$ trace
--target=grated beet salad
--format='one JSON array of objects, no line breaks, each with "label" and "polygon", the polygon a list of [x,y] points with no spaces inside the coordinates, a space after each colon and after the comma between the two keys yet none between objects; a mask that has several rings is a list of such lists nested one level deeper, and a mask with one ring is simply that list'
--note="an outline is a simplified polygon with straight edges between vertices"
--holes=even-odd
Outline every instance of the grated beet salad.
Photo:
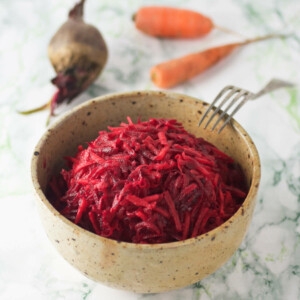
[{"label": "grated beet salad", "polygon": [[120,127],[108,127],[109,131],[100,131],[98,137],[88,144],[87,150],[79,146],[77,156],[66,158],[69,166],[68,170],[63,169],[58,177],[53,177],[49,184],[49,196],[53,204],[63,215],[76,224],[101,236],[121,241],[137,243],[162,243],[183,240],[203,234],[219,226],[234,214],[242,204],[247,192],[244,175],[239,167],[231,158],[203,139],[188,133],[177,120],[154,119],[144,122],[139,121],[135,125],[128,116],[128,124],[121,123]]}]

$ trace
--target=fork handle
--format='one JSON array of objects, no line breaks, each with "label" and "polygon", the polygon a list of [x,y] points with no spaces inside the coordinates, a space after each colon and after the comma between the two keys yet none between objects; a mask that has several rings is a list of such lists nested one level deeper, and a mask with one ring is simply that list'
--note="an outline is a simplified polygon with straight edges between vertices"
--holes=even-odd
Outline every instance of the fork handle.
[{"label": "fork handle", "polygon": [[294,85],[294,84],[289,82],[278,79],[274,78],[276,79],[272,79],[265,87],[255,94],[250,97],[250,100],[254,100],[263,95],[271,92],[278,89],[286,87],[293,87]]}]

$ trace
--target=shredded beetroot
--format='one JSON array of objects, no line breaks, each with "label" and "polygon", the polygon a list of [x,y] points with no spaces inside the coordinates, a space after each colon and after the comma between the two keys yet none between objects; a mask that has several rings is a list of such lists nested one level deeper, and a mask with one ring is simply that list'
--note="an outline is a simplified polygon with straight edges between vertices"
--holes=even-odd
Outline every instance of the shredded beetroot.
[{"label": "shredded beetroot", "polygon": [[76,224],[99,235],[121,241],[140,243],[162,243],[182,240],[200,235],[215,228],[224,222],[236,212],[245,198],[247,190],[243,173],[231,158],[203,139],[195,137],[184,130],[181,124],[174,120],[152,119],[134,124],[128,116],[129,124],[121,123],[120,127],[109,128],[111,132],[101,131],[96,139],[88,144],[87,150],[79,146],[77,156],[67,158],[71,170],[62,170],[59,177],[54,177],[49,184],[52,203],[61,213]]}]

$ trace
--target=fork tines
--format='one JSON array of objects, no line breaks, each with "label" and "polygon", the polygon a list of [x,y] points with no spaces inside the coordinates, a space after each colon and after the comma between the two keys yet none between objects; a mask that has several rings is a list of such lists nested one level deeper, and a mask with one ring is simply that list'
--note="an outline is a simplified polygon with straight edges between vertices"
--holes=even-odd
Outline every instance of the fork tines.
[{"label": "fork tines", "polygon": [[[224,123],[220,129],[219,129],[218,133],[220,133],[223,129],[229,122],[233,116],[246,102],[252,94],[248,91],[234,86],[228,86],[223,89],[220,92],[208,108],[201,119],[198,125],[199,126],[202,124],[205,118],[215,106],[215,109],[212,115],[211,115],[204,128],[208,126],[216,115],[220,112],[223,106],[230,100],[229,104],[226,107],[222,112],[216,121],[211,130],[214,130],[219,123],[222,119],[227,113],[231,107],[233,107],[235,103],[239,102],[238,104],[232,112],[226,119]],[[215,105],[222,97],[223,99],[219,105],[216,108]]]}]

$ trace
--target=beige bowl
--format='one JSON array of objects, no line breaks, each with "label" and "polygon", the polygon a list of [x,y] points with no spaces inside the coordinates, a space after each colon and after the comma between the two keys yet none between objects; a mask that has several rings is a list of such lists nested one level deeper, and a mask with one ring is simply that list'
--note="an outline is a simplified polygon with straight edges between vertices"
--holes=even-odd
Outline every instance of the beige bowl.
[{"label": "beige bowl", "polygon": [[[141,293],[156,293],[184,287],[198,281],[214,272],[228,260],[238,248],[247,230],[252,216],[260,178],[260,163],[258,153],[251,139],[241,126],[235,121],[224,129],[220,135],[197,126],[200,117],[207,107],[207,103],[188,96],[166,92],[150,92],[145,91],[109,95],[97,98],[77,107],[48,129],[39,142],[35,150],[32,161],[32,179],[37,196],[37,200],[40,216],[48,236],[59,252],[67,261],[91,279],[113,287]],[[246,199],[242,206],[231,219],[217,228],[205,234],[188,240],[170,243],[150,245],[145,245],[121,242],[101,237],[79,227],[71,222],[54,209],[45,196],[45,190],[51,175],[59,171],[64,165],[63,157],[76,154],[77,146],[93,139],[97,136],[99,130],[103,130],[110,126],[118,126],[122,121],[126,121],[126,116],[130,116],[135,122],[140,115],[144,121],[150,117],[161,118],[174,118],[183,123],[184,127],[191,133],[203,137],[234,158],[241,166],[246,175],[250,190]]]}]

